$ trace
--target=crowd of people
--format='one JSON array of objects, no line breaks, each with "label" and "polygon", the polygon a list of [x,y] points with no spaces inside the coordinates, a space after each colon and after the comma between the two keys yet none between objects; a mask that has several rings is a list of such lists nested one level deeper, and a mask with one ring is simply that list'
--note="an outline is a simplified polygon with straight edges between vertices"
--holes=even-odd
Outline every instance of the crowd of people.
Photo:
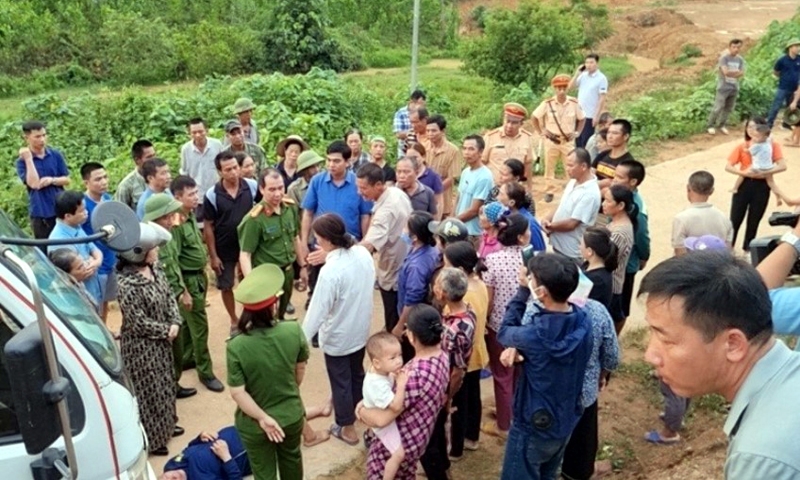
[{"label": "crowd of people", "polygon": [[[67,190],[71,177],[62,153],[47,145],[45,124],[31,120],[22,126],[27,146],[21,149],[16,169],[28,190],[32,231],[37,238],[70,239],[93,233],[88,217],[97,205],[114,199],[131,207],[143,224],[138,247],[116,255],[101,243],[48,248],[49,259],[66,272],[105,321],[109,302],[118,301],[123,321],[118,336],[126,369],[135,389],[151,455],[169,455],[168,441],[185,432],[177,423],[175,401],[198,393],[180,384],[184,370],[194,368],[201,383],[213,393],[227,388],[215,375],[209,350],[208,273],[212,273],[230,324],[226,354],[227,387],[237,406],[231,429],[202,434],[167,465],[162,479],[240,478],[251,471],[257,479],[303,479],[302,450],[335,437],[351,447],[362,443],[355,426],[364,424],[369,479],[414,479],[418,462],[431,480],[450,479],[450,466],[481,446],[482,434],[505,440],[503,479],[588,479],[609,469],[595,460],[598,449],[598,397],[621,360],[618,338],[630,313],[635,278],[650,260],[649,213],[640,192],[646,167],[627,150],[635,126],[605,109],[608,82],[599,68],[599,57],[591,53],[573,76],[557,75],[551,81],[555,93],[531,112],[515,102],[504,105],[502,126],[452,143],[444,116],[427,112],[425,92],[415,90],[394,117],[398,159],[389,164],[390,141],[352,129],[318,155],[300,136],[290,135],[277,145],[274,166],[261,147],[251,99],[238,99],[222,140],[210,138],[203,118],[189,119],[177,177],[147,139],[136,140],[131,149],[134,167],[110,196],[110,180],[102,164],[87,161],[79,170],[86,191]],[[716,179],[707,171],[694,172],[687,181],[688,208],[674,218],[671,242],[676,256],[657,266],[640,281],[652,334],[646,358],[655,366],[666,405],[660,427],[643,435],[655,444],[676,444],[690,396],[717,391],[733,404],[726,431],[733,443],[726,468],[729,478],[786,478],[775,472],[800,475],[796,454],[755,432],[780,412],[791,418],[776,429],[798,428],[797,416],[780,399],[798,389],[800,360],[770,333],[799,333],[792,291],[772,291],[774,325],[770,320],[770,288],[777,288],[800,251],[800,226],[757,271],[731,254],[746,213],[748,218],[742,247],[747,252],[773,190],[787,204],[794,201],[776,188],[772,177],[786,169],[779,144],[769,134],[769,120],[754,116],[745,123],[744,141],[731,153],[725,170],[738,176],[729,218],[709,203]],[[718,101],[710,122],[722,131],[745,65],[737,61],[739,40],[720,59]],[[306,408],[299,392],[312,347],[321,349],[332,395],[330,404]],[[494,405],[482,406],[481,377],[492,376]],[[314,431],[306,420],[333,413],[334,422],[328,431]],[[532,188],[536,161],[544,163],[544,189]],[[373,311],[378,297],[383,316],[380,332],[373,333]],[[292,292],[308,292],[301,319]],[[560,161],[568,178],[564,188],[554,176]],[[535,199],[558,204],[547,212],[537,212]],[[786,48],[795,59],[799,41]]]}]

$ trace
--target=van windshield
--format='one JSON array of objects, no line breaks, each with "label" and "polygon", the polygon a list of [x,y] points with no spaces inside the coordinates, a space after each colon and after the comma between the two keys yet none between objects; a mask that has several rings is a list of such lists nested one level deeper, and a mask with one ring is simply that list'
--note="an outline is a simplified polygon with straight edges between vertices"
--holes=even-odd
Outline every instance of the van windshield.
[{"label": "van windshield", "polygon": [[[115,376],[121,373],[122,364],[120,354],[109,332],[103,324],[89,301],[72,283],[67,274],[56,268],[39,248],[24,246],[9,246],[10,249],[33,269],[45,303],[61,318],[71,331],[106,369]],[[0,237],[28,237],[4,211],[0,210]],[[16,267],[10,267],[13,271],[17,271]]]}]

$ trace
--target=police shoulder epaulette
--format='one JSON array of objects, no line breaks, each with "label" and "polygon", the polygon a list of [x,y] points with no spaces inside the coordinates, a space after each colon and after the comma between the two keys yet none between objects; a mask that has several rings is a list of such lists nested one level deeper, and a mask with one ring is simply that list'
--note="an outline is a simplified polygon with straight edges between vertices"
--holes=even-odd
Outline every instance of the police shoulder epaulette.
[{"label": "police shoulder epaulette", "polygon": [[257,217],[263,210],[264,209],[264,205],[260,203],[254,206],[249,213],[249,217],[253,218]]},{"label": "police shoulder epaulette", "polygon": [[293,199],[287,196],[285,196],[282,198],[282,202],[285,204],[291,205],[295,205],[296,203]]}]

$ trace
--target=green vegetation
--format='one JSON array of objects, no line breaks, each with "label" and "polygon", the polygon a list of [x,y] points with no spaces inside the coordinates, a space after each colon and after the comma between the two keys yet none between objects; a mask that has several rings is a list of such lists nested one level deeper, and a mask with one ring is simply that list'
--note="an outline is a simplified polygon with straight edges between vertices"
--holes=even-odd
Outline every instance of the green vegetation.
[{"label": "green vegetation", "polygon": [[[187,79],[202,79],[209,75],[233,75],[279,71],[285,73],[306,73],[312,66],[339,71],[359,70],[371,66],[399,65],[409,49],[413,0],[395,0],[390,8],[375,0],[61,0],[0,0],[0,35],[4,40],[0,48],[0,96],[30,95],[61,88],[99,83],[114,86],[138,84],[144,85]],[[456,44],[458,16],[452,0],[422,0],[421,45],[425,51],[451,50]],[[386,48],[395,50],[389,56],[380,53]]]},{"label": "green vegetation", "polygon": [[569,6],[553,2],[526,1],[522,3],[516,11],[501,9],[484,12],[480,11],[475,14],[485,26],[483,35],[466,43],[463,53],[466,70],[489,79],[498,84],[515,85],[526,83],[537,89],[546,86],[553,75],[566,66],[571,71],[580,59],[582,49],[589,48],[612,33],[605,5],[594,6],[586,0],[571,0]]}]

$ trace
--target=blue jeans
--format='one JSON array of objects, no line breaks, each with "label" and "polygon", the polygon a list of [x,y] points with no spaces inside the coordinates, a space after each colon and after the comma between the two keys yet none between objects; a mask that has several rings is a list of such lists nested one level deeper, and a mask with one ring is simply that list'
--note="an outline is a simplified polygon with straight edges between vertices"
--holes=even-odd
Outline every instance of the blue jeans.
[{"label": "blue jeans", "polygon": [[561,440],[544,440],[536,439],[531,432],[520,427],[514,421],[509,432],[501,476],[501,480],[516,480],[520,479],[533,480],[554,480],[558,478],[566,446],[569,438]]},{"label": "blue jeans", "polygon": [[794,94],[794,90],[787,90],[778,88],[768,114],[767,121],[768,126],[772,126],[777,116],[779,110],[790,103]]}]

